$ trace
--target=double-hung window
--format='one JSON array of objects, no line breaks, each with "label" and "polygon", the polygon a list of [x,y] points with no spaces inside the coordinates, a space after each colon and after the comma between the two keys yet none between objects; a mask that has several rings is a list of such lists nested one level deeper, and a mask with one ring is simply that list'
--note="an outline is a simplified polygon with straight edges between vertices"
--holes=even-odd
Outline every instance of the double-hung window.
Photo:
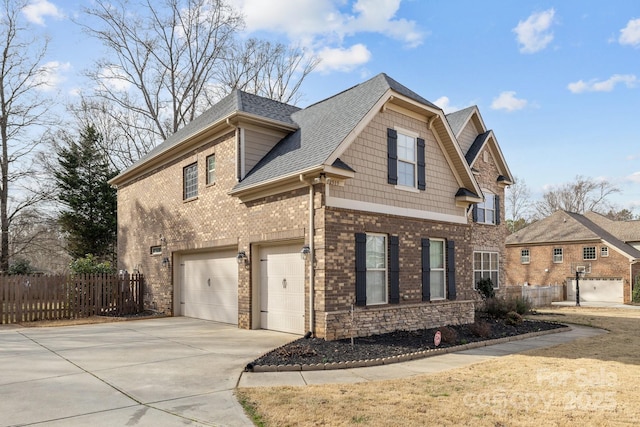
[{"label": "double-hung window", "polygon": [[416,140],[414,137],[398,133],[397,143],[398,157],[398,162],[397,166],[398,170],[398,185],[409,187],[416,187]]},{"label": "double-hung window", "polygon": [[214,183],[216,179],[216,167],[215,154],[212,154],[206,158],[207,172],[206,184],[209,185]]},{"label": "double-hung window", "polygon": [[198,178],[197,163],[194,163],[183,168],[183,199],[185,200],[197,197],[198,195]]},{"label": "double-hung window", "polygon": [[483,191],[484,197],[484,202],[474,205],[473,211],[474,221],[478,223],[489,224],[500,224],[500,200],[499,196],[487,191]]},{"label": "double-hung window", "polygon": [[387,236],[380,234],[366,234],[366,293],[367,305],[387,303]]},{"label": "double-hung window", "polygon": [[530,262],[530,250],[528,249],[522,249],[521,252],[521,263],[524,264],[529,264]]},{"label": "double-hung window", "polygon": [[430,239],[429,251],[430,273],[430,295],[432,300],[442,299],[446,299],[446,286],[445,241],[441,239]]},{"label": "double-hung window", "polygon": [[425,140],[419,137],[418,134],[406,130],[387,128],[388,160],[388,183],[395,185],[402,189],[409,189],[426,190],[426,176],[425,161],[426,145]]},{"label": "double-hung window", "polygon": [[601,247],[600,256],[603,257],[608,257],[609,255],[609,248],[607,246],[603,246]]},{"label": "double-hung window", "polygon": [[482,279],[491,279],[494,288],[499,288],[499,274],[498,276],[499,268],[498,252],[474,252],[474,290],[478,282]]},{"label": "double-hung window", "polygon": [[556,263],[562,263],[563,261],[563,249],[561,248],[554,248],[553,251],[553,262]]}]

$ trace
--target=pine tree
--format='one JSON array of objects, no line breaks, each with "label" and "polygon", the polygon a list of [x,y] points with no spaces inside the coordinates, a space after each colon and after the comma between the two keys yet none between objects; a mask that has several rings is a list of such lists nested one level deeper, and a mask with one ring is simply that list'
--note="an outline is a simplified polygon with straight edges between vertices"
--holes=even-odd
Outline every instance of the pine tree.
[{"label": "pine tree", "polygon": [[58,189],[58,200],[64,207],[58,218],[61,227],[67,238],[67,251],[74,258],[81,258],[91,253],[100,260],[115,262],[117,230],[117,191],[108,184],[108,180],[116,176],[118,172],[112,169],[105,154],[101,149],[102,136],[91,124],[82,130],[78,141],[70,141],[57,150],[59,168],[54,173]]}]

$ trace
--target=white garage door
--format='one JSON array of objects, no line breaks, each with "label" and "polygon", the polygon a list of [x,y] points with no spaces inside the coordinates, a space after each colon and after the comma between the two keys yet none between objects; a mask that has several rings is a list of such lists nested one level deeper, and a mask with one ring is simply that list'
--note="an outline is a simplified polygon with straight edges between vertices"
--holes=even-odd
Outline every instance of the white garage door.
[{"label": "white garage door", "polygon": [[[623,283],[622,279],[614,279],[590,278],[586,277],[579,280],[580,292],[580,301],[589,302],[600,302],[623,303]],[[576,281],[572,279],[571,285],[567,293],[567,299],[570,301],[575,301],[576,287]]]},{"label": "white garage door", "polygon": [[260,248],[260,294],[261,328],[304,335],[305,321],[305,293],[304,289],[305,277],[305,262],[301,257],[299,252],[301,245],[266,247]]},{"label": "white garage door", "polygon": [[182,276],[180,294],[181,314],[185,316],[234,324],[238,324],[238,265],[236,259],[235,251],[226,251],[224,252],[211,252],[185,255],[181,257]]}]

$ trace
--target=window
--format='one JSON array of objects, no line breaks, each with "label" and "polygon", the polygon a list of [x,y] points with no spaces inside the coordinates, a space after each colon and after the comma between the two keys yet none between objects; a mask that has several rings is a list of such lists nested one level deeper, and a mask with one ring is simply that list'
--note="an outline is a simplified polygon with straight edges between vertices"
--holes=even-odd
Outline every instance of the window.
[{"label": "window", "polygon": [[387,301],[387,254],[386,250],[387,244],[387,236],[376,234],[366,234],[366,295],[367,305],[378,304],[385,304]]},{"label": "window", "polygon": [[162,250],[161,246],[157,245],[159,246],[151,246],[150,249],[150,254],[153,255],[158,255],[162,254]]},{"label": "window", "polygon": [[479,281],[484,278],[488,278],[491,279],[494,288],[499,288],[498,275],[499,270],[498,265],[499,260],[497,252],[474,252],[474,290]]},{"label": "window", "polygon": [[397,166],[398,174],[398,185],[409,187],[416,187],[416,173],[415,175],[416,167],[416,143],[415,138],[399,133],[397,135],[397,142],[398,162]]},{"label": "window", "polygon": [[216,169],[215,154],[212,154],[206,158],[207,172],[206,184],[209,185],[214,183],[216,179]]},{"label": "window", "polygon": [[430,239],[429,251],[430,263],[430,295],[432,300],[437,299],[446,299],[446,294],[445,255],[445,244],[444,240],[434,239]]},{"label": "window", "polygon": [[388,179],[388,183],[401,187],[410,188],[417,188],[417,190],[426,190],[425,153],[426,147],[425,140],[410,131],[405,131],[387,128]]},{"label": "window", "polygon": [[561,248],[554,248],[553,251],[553,262],[556,263],[562,263],[563,261],[563,249]]},{"label": "window", "polygon": [[528,249],[522,249],[521,252],[521,263],[524,264],[529,264],[530,262],[530,250]]},{"label": "window", "polygon": [[500,200],[499,196],[487,191],[483,191],[485,200],[481,203],[475,204],[473,210],[473,218],[474,222],[486,224],[500,224]]},{"label": "window", "polygon": [[186,166],[183,170],[183,199],[186,200],[192,198],[197,197],[198,193],[197,165],[196,163]]},{"label": "window", "polygon": [[601,248],[601,257],[607,257],[609,256],[609,252],[608,247],[604,246],[602,247]]},{"label": "window", "polygon": [[595,260],[596,258],[596,247],[594,246],[592,247],[583,247],[583,260]]}]

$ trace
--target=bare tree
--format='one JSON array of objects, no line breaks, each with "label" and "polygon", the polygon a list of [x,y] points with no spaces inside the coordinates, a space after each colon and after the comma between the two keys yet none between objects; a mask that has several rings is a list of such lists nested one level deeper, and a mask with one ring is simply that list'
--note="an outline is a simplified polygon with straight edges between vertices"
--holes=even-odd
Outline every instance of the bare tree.
[{"label": "bare tree", "polygon": [[40,96],[39,88],[47,85],[46,75],[48,71],[42,64],[49,40],[33,33],[26,23],[22,22],[21,12],[27,2],[18,0],[3,0],[0,13],[0,126],[0,141],[2,148],[0,163],[1,176],[0,189],[0,231],[1,235],[0,254],[0,271],[7,271],[10,257],[9,230],[12,222],[21,211],[32,208],[47,196],[39,188],[30,159],[39,142],[34,135],[38,126],[47,124],[46,117],[50,103]]},{"label": "bare tree", "polygon": [[532,215],[531,210],[533,205],[529,188],[523,178],[515,176],[513,184],[509,186],[505,192],[505,204],[507,227],[511,233],[515,232],[523,228],[531,222]]},{"label": "bare tree", "polygon": [[318,64],[315,58],[306,56],[303,50],[251,39],[244,44],[236,42],[236,37],[244,24],[242,17],[224,0],[95,0],[92,7],[85,9],[88,19],[81,24],[88,34],[100,40],[109,52],[109,58],[98,61],[94,69],[88,72],[88,77],[96,83],[95,98],[86,98],[80,109],[89,110],[92,116],[102,115],[105,122],[111,123],[113,139],[105,133],[105,141],[113,143],[120,167],[129,165],[167,137],[181,128],[232,90],[238,88],[285,102],[293,100],[304,78]]},{"label": "bare tree", "polygon": [[550,215],[557,210],[564,210],[581,214],[590,211],[600,212],[605,214],[611,207],[608,197],[621,191],[607,181],[599,181],[578,175],[573,183],[567,183],[552,189],[544,193],[542,200],[535,205],[540,216],[545,217]]}]

